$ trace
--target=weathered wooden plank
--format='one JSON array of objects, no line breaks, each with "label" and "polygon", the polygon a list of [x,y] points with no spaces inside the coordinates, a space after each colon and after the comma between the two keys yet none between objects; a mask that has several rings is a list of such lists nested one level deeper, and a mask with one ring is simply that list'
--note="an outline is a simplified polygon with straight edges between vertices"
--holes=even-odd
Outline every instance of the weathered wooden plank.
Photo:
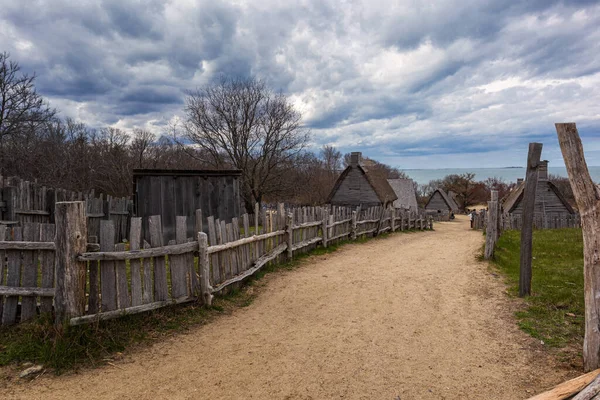
[{"label": "weathered wooden plank", "polygon": [[[129,308],[131,305],[129,294],[127,271],[126,262],[123,260],[115,261],[115,267],[117,287],[117,307],[120,309]],[[115,251],[120,252],[125,252],[125,243],[117,243],[115,246]]]},{"label": "weathered wooden plank", "polygon": [[[231,254],[228,250],[221,255],[222,269],[226,277],[229,278],[234,274],[231,268],[232,265],[231,260]],[[222,220],[219,227],[220,237],[220,243],[225,244],[229,242],[227,231],[227,225],[224,220]]]},{"label": "weathered wooden plank", "polygon": [[[145,258],[142,265],[143,269],[143,289],[142,300],[144,304],[152,302],[154,293],[153,286],[153,275],[152,270],[153,266],[152,262],[152,258]],[[144,240],[143,245],[144,250],[150,249],[151,247],[149,243]]]},{"label": "weathered wooden plank", "polygon": [[237,247],[245,244],[252,243],[258,241],[272,238],[278,236],[284,235],[286,232],[285,230],[275,231],[276,232],[265,233],[260,235],[247,238],[240,239],[236,241],[227,243],[221,245],[209,246],[208,251],[209,254],[213,254],[217,253]]},{"label": "weathered wooden plank", "polygon": [[[115,262],[108,260],[100,262],[101,294],[101,311],[103,312],[115,310],[117,307],[117,298]],[[100,222],[100,249],[104,252],[114,252],[115,240],[114,221],[104,220]]]},{"label": "weathered wooden plank", "polygon": [[[10,250],[5,252],[7,259],[7,272],[6,285],[12,287],[16,287],[20,286],[21,270],[21,252],[17,250]],[[18,297],[14,296],[15,297],[6,297],[4,303],[2,317],[2,324],[5,325],[14,324],[16,320],[18,301]],[[18,241],[22,241],[22,232],[20,227],[13,228],[13,238]]]},{"label": "weathered wooden plank", "polygon": [[[227,251],[229,256],[230,270],[231,276],[238,275],[237,254],[237,250],[239,246],[236,247],[231,249]],[[232,224],[226,224],[226,235],[228,243],[235,242],[235,238],[233,232],[233,228]]]},{"label": "weathered wooden plank", "polygon": [[75,255],[85,251],[87,243],[87,221],[85,215],[85,203],[81,201],[75,202],[57,202],[55,208],[56,232],[55,241],[56,245],[55,258],[55,293],[54,302],[56,315],[55,323],[60,325],[74,317],[79,317],[85,313],[86,263],[77,260]]},{"label": "weathered wooden plank", "polygon": [[199,257],[198,261],[200,274],[200,288],[202,296],[203,302],[206,306],[210,307],[212,303],[213,296],[212,295],[212,287],[210,281],[210,268],[208,252],[207,253],[208,245],[208,239],[207,235],[203,232],[199,232],[198,235],[199,253]]},{"label": "weathered wooden plank", "polygon": [[[21,286],[26,287],[37,287],[37,282],[39,265],[37,252],[32,250],[22,252],[22,267]],[[37,300],[35,296],[23,296],[21,302],[21,322],[32,319],[36,314]],[[40,235],[40,228],[38,223],[23,223],[23,240],[31,242],[35,242],[39,241]]]},{"label": "weathered wooden plank", "polygon": [[[131,306],[137,306],[143,304],[143,299],[142,276],[141,277],[142,268],[141,259],[133,259],[130,261],[131,283]],[[136,251],[140,250],[141,242],[142,218],[138,217],[134,218],[131,218],[130,227],[129,244],[130,242],[130,251]],[[149,260],[145,261],[149,263]]]},{"label": "weathered wooden plank", "polygon": [[[93,314],[99,312],[100,306],[99,281],[99,261],[89,261],[88,264],[89,289],[88,292],[88,305],[87,314]],[[92,237],[88,237],[88,249],[91,244],[96,244],[98,247],[98,251],[100,248],[100,243],[89,243],[91,241],[97,242],[99,237],[93,236]],[[88,224],[88,232],[90,232],[90,228]],[[98,230],[99,228],[99,220],[98,222]]]},{"label": "weathered wooden plank", "polygon": [[185,297],[168,301],[162,301],[140,305],[114,311],[100,313],[93,315],[88,315],[81,317],[70,319],[70,325],[79,325],[103,320],[107,320],[119,318],[128,315],[140,313],[149,311],[171,305],[180,304],[194,301],[194,298]]},{"label": "weathered wooden plank", "polygon": [[44,297],[53,297],[55,294],[55,288],[25,287],[0,286],[0,296],[20,296],[33,297],[37,296]]},{"label": "weathered wooden plank", "polygon": [[[188,294],[187,274],[189,271],[189,267],[185,264],[188,260],[187,255],[174,255],[169,257],[169,264],[171,275],[171,295],[173,298],[177,298],[190,295]],[[186,242],[187,228],[187,216],[177,216],[175,229],[177,244],[182,244]],[[197,243],[192,243],[197,248]]]},{"label": "weathered wooden plank", "polygon": [[[168,290],[166,268],[166,262],[164,256],[153,257],[154,277],[154,297],[155,301],[166,301],[168,298]],[[161,216],[159,215],[149,217],[150,244],[154,247],[163,247],[163,237]],[[190,245],[189,242],[183,245]]]},{"label": "weathered wooden plank", "polygon": [[[6,267],[6,255],[4,250],[0,250],[0,285],[5,285]],[[7,229],[6,225],[0,225],[0,241],[4,241],[6,237],[6,233]],[[3,311],[4,297],[0,295],[0,325],[2,322],[2,315]],[[2,194],[2,188],[4,181],[2,176],[0,176],[0,199]]]},{"label": "weathered wooden plank", "polygon": [[532,269],[532,236],[536,189],[538,181],[537,171],[540,160],[543,145],[540,143],[530,143],[528,155],[525,185],[523,192],[523,208],[521,234],[520,261],[519,294],[521,297],[530,295],[531,291]]},{"label": "weathered wooden plank", "polygon": [[194,252],[197,248],[197,242],[187,242],[182,244],[177,244],[155,248],[146,248],[142,250],[119,252],[115,252],[113,251],[84,253],[77,257],[80,261],[103,260],[109,260],[111,261],[136,259],[169,255],[176,255]]},{"label": "weathered wooden plank", "polygon": [[[287,254],[287,258],[290,262],[293,258],[293,249],[294,251],[293,245],[294,241],[293,238],[293,234],[294,218],[292,213],[289,213],[286,220],[286,238]],[[321,221],[319,221],[319,224],[321,224]]]},{"label": "weathered wooden plank", "polygon": [[250,268],[243,273],[236,276],[223,282],[212,289],[212,293],[216,293],[222,290],[226,287],[236,282],[242,281],[244,279],[252,275],[270,261],[274,259],[285,251],[286,251],[286,245],[285,243],[278,246],[274,249],[268,254],[262,256],[257,260],[252,268]]},{"label": "weathered wooden plank", "polygon": [[[219,266],[219,259],[217,254],[214,254],[211,258],[210,263],[212,266],[212,282],[217,283],[221,282],[221,276]],[[216,245],[217,241],[214,217],[210,216],[207,218],[208,230],[208,237],[211,246]]]},{"label": "weathered wooden plank", "polygon": [[[309,239],[308,239],[299,243],[295,244],[292,249],[294,251],[300,250],[301,249],[312,245],[318,243],[322,241],[322,237],[317,237]],[[344,235],[340,235],[339,237],[346,236]],[[337,239],[338,238],[334,237],[333,240]]]},{"label": "weathered wooden plank", "polygon": [[600,373],[600,368],[593,371],[562,383],[550,390],[539,394],[528,399],[529,400],[564,400],[570,398],[583,389],[595,379],[597,378]]},{"label": "weathered wooden plank", "polygon": [[54,242],[40,242],[18,241],[0,241],[0,250],[55,250],[55,246]]}]

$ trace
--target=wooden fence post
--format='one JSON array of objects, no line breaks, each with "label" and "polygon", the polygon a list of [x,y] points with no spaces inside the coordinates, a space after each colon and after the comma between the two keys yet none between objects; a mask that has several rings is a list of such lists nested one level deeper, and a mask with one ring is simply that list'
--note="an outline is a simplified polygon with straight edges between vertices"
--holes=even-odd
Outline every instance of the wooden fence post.
[{"label": "wooden fence post", "polygon": [[212,288],[210,284],[210,269],[208,253],[208,238],[205,232],[198,232],[199,254],[199,260],[198,258],[200,277],[200,288],[204,305],[210,307],[212,303],[213,296],[211,292]]},{"label": "wooden fence post", "polygon": [[390,220],[391,232],[394,232],[395,230],[395,208],[392,207],[390,210]]},{"label": "wooden fence post", "polygon": [[351,238],[352,240],[356,240],[357,238],[357,211],[352,211],[351,232]]},{"label": "wooden fence post", "polygon": [[327,248],[328,242],[327,237],[328,239],[328,229],[327,225],[328,219],[328,211],[325,207],[323,211],[322,226],[322,231],[323,239],[322,243],[324,248]]},{"label": "wooden fence post", "polygon": [[292,213],[288,213],[286,217],[286,233],[287,255],[287,261],[291,261],[293,258],[293,215]]},{"label": "wooden fence post", "polygon": [[486,232],[486,237],[484,257],[486,259],[491,259],[493,255],[496,242],[497,235],[498,221],[498,190],[491,190],[491,201],[488,202],[488,222]]},{"label": "wooden fence post", "polygon": [[600,290],[600,276],[598,272],[598,256],[600,252],[600,192],[590,176],[584,156],[583,147],[575,123],[560,123],[556,125],[559,142],[575,199],[580,213],[584,247],[584,288],[585,310],[585,332],[583,348],[584,371],[590,371],[600,367],[600,332],[598,328],[600,321],[600,299],[597,294]]},{"label": "wooden fence post", "polygon": [[55,208],[56,233],[55,238],[55,291],[54,304],[56,315],[55,325],[61,325],[74,317],[82,316],[85,311],[86,262],[78,261],[77,256],[82,253],[86,252],[87,242],[87,226],[85,202],[57,202]]},{"label": "wooden fence post", "polygon": [[530,295],[531,291],[532,269],[532,244],[533,224],[535,209],[535,202],[537,183],[538,178],[537,174],[543,145],[540,143],[530,143],[529,146],[526,177],[523,195],[523,202],[521,236],[519,294],[522,297]]}]

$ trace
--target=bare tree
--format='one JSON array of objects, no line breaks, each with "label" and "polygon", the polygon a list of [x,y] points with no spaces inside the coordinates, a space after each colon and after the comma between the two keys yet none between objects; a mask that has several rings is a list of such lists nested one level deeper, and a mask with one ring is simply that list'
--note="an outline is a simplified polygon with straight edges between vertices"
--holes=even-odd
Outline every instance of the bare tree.
[{"label": "bare tree", "polygon": [[254,202],[261,202],[263,198],[278,191],[291,160],[305,147],[309,137],[309,132],[301,126],[301,114],[295,110],[288,98],[281,93],[275,93],[267,87],[264,82],[255,78],[241,79],[232,79],[222,78],[219,82],[188,92],[185,109],[186,117],[183,136],[199,148],[201,152],[192,152],[193,148],[179,140],[180,144],[187,148],[192,156],[200,156],[217,168],[232,167],[242,170],[243,184],[242,194],[248,210],[252,210]]},{"label": "bare tree", "polygon": [[[9,53],[3,52],[0,56],[0,159],[5,160],[4,146],[8,138],[22,133],[34,131],[52,119],[56,112],[50,108],[41,96],[37,93],[34,85],[35,75],[20,74],[20,67],[18,63],[11,61]],[[0,173],[4,170],[5,166],[3,161],[0,165]]]},{"label": "bare tree", "polygon": [[134,137],[130,146],[130,150],[133,154],[137,168],[145,168],[146,164],[145,160],[148,155],[151,146],[155,140],[155,136],[152,132],[137,128],[133,130]]}]

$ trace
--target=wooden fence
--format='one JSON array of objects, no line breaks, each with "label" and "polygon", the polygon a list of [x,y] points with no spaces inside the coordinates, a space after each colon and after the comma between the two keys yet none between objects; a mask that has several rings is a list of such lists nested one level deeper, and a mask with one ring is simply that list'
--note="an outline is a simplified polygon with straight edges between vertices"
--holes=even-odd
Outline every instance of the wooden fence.
[{"label": "wooden fence", "polygon": [[119,242],[127,238],[128,226],[132,208],[132,201],[128,198],[117,198],[101,194],[97,195],[92,191],[88,194],[52,188],[15,177],[0,177],[0,224],[9,226],[22,227],[27,223],[55,223],[55,203],[66,201],[86,201],[86,214],[88,218],[88,236],[93,237],[99,236],[100,220],[112,220],[115,225],[116,237]]},{"label": "wooden fence", "polygon": [[[533,220],[533,229],[549,229],[572,228],[581,228],[581,220],[579,214],[564,214],[549,214],[545,215],[539,214],[535,214]],[[500,217],[500,226],[501,230],[520,230],[522,225],[522,215],[518,214],[511,214],[503,213]],[[486,230],[488,214],[485,210],[481,210],[474,217],[473,229],[482,230]]]},{"label": "wooden fence", "polygon": [[277,210],[262,210],[253,216],[245,214],[229,223],[208,217],[208,235],[203,232],[201,210],[196,211],[195,228],[198,237],[186,237],[187,217],[176,217],[176,239],[163,244],[161,216],[149,217],[150,243],[141,239],[142,218],[131,218],[127,242],[117,242],[115,220],[99,220],[98,244],[90,243],[80,231],[90,229],[84,213],[77,214],[85,205],[80,202],[58,203],[67,209],[57,224],[26,223],[23,228],[0,226],[0,254],[5,262],[0,263],[0,297],[3,325],[26,321],[38,313],[55,312],[57,323],[81,324],[150,310],[173,304],[199,300],[209,305],[213,295],[253,274],[267,264],[291,260],[295,255],[343,241],[390,231],[432,229],[432,220],[425,215],[377,207],[355,211],[345,208],[308,207],[285,209],[281,204]]}]

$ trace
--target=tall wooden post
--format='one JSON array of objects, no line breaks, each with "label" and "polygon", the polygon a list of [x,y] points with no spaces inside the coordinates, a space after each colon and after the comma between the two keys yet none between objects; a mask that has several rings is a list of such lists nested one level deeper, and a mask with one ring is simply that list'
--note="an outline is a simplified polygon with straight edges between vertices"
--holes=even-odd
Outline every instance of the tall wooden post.
[{"label": "tall wooden post", "polygon": [[583,350],[584,371],[590,371],[600,367],[600,332],[598,328],[600,323],[600,297],[596,294],[600,293],[600,191],[591,178],[585,160],[582,143],[577,130],[575,123],[558,123],[556,126],[559,142],[575,199],[580,213],[584,247],[584,288],[585,310],[585,332]]},{"label": "tall wooden post", "polygon": [[390,210],[390,220],[391,232],[393,232],[396,230],[395,227],[395,216],[396,212],[395,208],[391,207]]},{"label": "tall wooden post", "polygon": [[323,210],[322,229],[323,241],[322,241],[324,249],[325,248],[327,248],[328,242],[328,229],[327,225],[328,219],[329,213],[328,215],[328,211],[326,208]]},{"label": "tall wooden post", "polygon": [[356,240],[357,238],[357,211],[352,211],[351,231],[351,232],[350,236],[352,240]]},{"label": "tall wooden post", "polygon": [[523,196],[522,222],[521,233],[520,268],[519,287],[519,295],[522,297],[531,295],[532,265],[532,243],[533,225],[535,209],[535,201],[537,184],[538,178],[537,174],[543,145],[540,143],[530,143],[528,153],[526,178]]},{"label": "tall wooden post", "polygon": [[498,226],[497,222],[498,216],[498,190],[491,190],[491,201],[488,202],[488,222],[486,232],[486,239],[484,257],[486,259],[491,259],[494,253],[494,250],[497,238],[497,230]]},{"label": "tall wooden post", "polygon": [[86,262],[78,261],[77,256],[82,253],[86,252],[87,242],[87,226],[85,202],[57,202],[55,208],[56,233],[55,238],[55,291],[54,304],[56,315],[55,324],[60,325],[68,322],[71,318],[84,315],[85,309]]},{"label": "tall wooden post", "polygon": [[290,261],[293,259],[293,215],[292,213],[288,213],[286,217],[286,233],[287,255],[287,260]]},{"label": "tall wooden post", "polygon": [[211,306],[213,297],[212,292],[212,288],[210,284],[210,269],[208,253],[208,238],[205,232],[198,232],[199,252],[199,260],[198,258],[200,277],[200,289],[203,301],[205,306],[209,307]]}]

